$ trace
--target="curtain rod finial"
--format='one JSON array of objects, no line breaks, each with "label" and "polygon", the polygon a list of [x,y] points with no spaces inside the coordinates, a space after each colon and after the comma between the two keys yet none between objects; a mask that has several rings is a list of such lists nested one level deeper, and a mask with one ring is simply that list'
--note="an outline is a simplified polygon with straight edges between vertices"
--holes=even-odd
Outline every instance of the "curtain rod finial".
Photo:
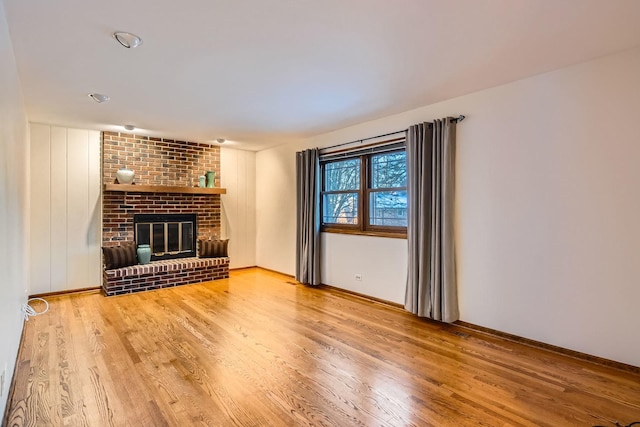
[{"label": "curtain rod finial", "polygon": [[460,122],[464,120],[467,117],[463,115],[459,115],[456,119],[457,122]]}]

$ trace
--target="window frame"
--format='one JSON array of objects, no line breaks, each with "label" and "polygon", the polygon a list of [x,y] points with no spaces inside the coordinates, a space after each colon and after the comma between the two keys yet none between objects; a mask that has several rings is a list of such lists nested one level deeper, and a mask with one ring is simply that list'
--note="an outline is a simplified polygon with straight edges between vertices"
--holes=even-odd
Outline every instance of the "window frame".
[{"label": "window frame", "polygon": [[[382,154],[388,154],[406,151],[403,138],[403,145],[394,144],[394,148],[388,148],[389,144],[379,146],[362,153],[356,151],[351,154],[347,152],[342,156],[335,158],[331,157],[320,161],[320,177],[321,181],[319,206],[320,210],[320,232],[364,235],[407,239],[407,226],[387,226],[370,224],[370,197],[375,193],[394,191],[407,191],[407,187],[372,188],[373,176],[373,166],[372,157]],[[337,162],[353,158],[360,158],[360,188],[356,190],[343,190],[325,191],[325,164]],[[357,224],[324,223],[324,204],[325,194],[338,194],[340,193],[357,193],[358,197],[357,210]]]},{"label": "window frame", "polygon": [[[320,198],[319,205],[320,211],[321,231],[323,231],[324,221],[324,194],[356,194],[358,199],[356,207],[358,213],[356,217],[358,224],[351,224],[329,223],[328,229],[345,230],[349,230],[352,232],[358,231],[360,229],[362,206],[362,197],[361,193],[363,176],[362,172],[363,166],[362,159],[358,156],[351,156],[343,158],[335,159],[320,162],[321,173],[320,177],[321,181],[320,190]],[[359,158],[360,177],[359,175],[359,188],[355,189],[341,190],[325,190],[325,165],[329,163],[335,163],[346,160],[354,159]]]}]

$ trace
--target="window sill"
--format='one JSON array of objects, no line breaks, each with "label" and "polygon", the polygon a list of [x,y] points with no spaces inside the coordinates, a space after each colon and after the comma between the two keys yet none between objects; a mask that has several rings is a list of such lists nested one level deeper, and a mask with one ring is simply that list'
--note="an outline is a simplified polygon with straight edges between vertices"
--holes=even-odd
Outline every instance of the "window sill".
[{"label": "window sill", "polygon": [[332,228],[321,228],[320,232],[327,233],[357,235],[388,238],[407,239],[407,232],[397,232],[375,231],[366,231],[346,229]]}]

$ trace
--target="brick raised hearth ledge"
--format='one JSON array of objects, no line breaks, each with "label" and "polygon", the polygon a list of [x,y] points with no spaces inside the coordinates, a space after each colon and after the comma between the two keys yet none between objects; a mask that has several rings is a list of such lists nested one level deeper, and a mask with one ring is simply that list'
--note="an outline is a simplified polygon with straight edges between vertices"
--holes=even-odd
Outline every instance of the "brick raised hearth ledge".
[{"label": "brick raised hearth ledge", "polygon": [[109,270],[104,270],[102,287],[105,295],[111,296],[177,286],[205,282],[229,277],[229,257],[211,258],[192,258],[156,261],[146,265],[139,265]]}]

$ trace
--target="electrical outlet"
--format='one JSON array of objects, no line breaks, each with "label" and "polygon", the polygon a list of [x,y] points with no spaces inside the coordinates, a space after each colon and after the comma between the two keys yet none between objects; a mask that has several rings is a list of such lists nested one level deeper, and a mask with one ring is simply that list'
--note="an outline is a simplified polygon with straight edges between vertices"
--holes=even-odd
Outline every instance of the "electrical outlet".
[{"label": "electrical outlet", "polygon": [[358,281],[362,281],[362,274],[355,274],[355,280]]}]

